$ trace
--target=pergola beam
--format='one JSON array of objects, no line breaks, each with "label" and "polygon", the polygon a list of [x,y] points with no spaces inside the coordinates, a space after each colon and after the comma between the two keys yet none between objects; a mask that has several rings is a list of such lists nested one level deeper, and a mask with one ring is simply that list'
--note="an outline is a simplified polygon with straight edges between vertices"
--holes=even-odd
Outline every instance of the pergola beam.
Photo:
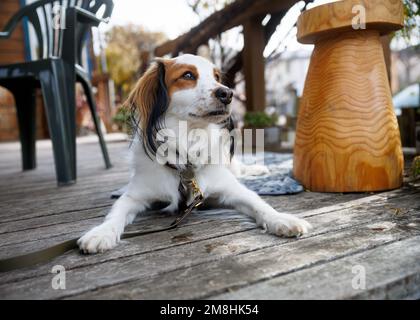
[{"label": "pergola beam", "polygon": [[156,56],[162,56],[168,54],[177,55],[181,52],[194,52],[201,45],[207,43],[208,39],[214,38],[219,34],[244,23],[254,16],[259,16],[274,12],[278,12],[289,8],[300,0],[237,0],[223,9],[214,13],[197,26],[193,28],[188,32],[173,40],[167,42],[156,48],[154,52]]},{"label": "pergola beam", "polygon": [[[240,51],[230,60],[228,65],[225,69],[224,84],[230,87],[235,87],[235,77],[238,72],[242,70],[243,66],[243,61],[242,56],[244,52]],[[265,46],[268,43],[285,14],[287,13],[288,9],[285,9],[276,13],[272,13],[269,21],[264,27],[264,34]]]}]

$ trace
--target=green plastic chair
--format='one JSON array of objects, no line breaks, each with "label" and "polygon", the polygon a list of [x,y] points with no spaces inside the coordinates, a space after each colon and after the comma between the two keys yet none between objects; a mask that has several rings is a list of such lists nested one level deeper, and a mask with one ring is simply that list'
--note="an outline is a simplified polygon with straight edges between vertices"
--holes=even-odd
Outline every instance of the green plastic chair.
[{"label": "green plastic chair", "polygon": [[[0,65],[0,85],[11,91],[15,98],[22,151],[22,166],[24,171],[36,168],[36,152],[35,144],[36,126],[35,89],[41,87],[50,136],[52,141],[57,181],[59,185],[73,183],[76,179],[76,148],[75,87],[76,81],[80,82],[84,89],[98,136],[104,159],[106,168],[110,168],[111,164],[104,139],[101,131],[91,84],[87,72],[81,65],[82,51],[89,29],[109,20],[113,9],[113,0],[39,0],[33,3],[23,7],[12,17],[6,25],[4,31],[0,32],[0,40],[9,38],[16,27],[21,21],[27,21],[33,26],[38,43],[39,51],[39,59],[25,62],[5,65]],[[61,18],[57,25],[57,13]]]}]

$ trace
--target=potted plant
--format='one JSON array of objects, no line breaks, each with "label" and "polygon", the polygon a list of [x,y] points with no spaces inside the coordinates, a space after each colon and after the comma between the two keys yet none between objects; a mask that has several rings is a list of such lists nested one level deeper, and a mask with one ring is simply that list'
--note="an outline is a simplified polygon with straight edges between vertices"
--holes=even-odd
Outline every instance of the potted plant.
[{"label": "potted plant", "polygon": [[123,106],[118,109],[116,113],[112,119],[117,128],[118,131],[126,133],[130,133],[130,111],[125,107]]},{"label": "potted plant", "polygon": [[[252,148],[254,149],[256,145],[256,135],[257,129],[264,129],[264,149],[274,151],[280,148],[281,142],[280,135],[281,131],[279,126],[277,125],[278,119],[278,114],[274,113],[270,115],[264,112],[247,112],[244,117],[244,125],[243,130],[248,129],[252,130]],[[244,130],[241,135],[244,137]]]}]

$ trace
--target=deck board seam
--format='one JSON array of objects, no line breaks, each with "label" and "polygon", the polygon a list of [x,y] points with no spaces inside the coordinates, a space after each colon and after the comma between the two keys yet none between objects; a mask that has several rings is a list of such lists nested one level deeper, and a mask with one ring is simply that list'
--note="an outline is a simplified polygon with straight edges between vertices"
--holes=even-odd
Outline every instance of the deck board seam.
[{"label": "deck board seam", "polygon": [[[415,194],[420,193],[420,190],[411,190],[412,192],[404,194],[398,194],[391,198],[379,197],[376,199],[370,199],[369,200],[370,196],[354,200],[356,203],[347,205],[347,203],[352,202],[352,201],[347,202],[336,205],[323,207],[317,209],[311,210],[302,211],[294,215],[306,218],[320,215],[337,211],[351,208],[362,204],[377,201],[379,205],[381,201],[386,201],[390,199],[395,199],[409,197]],[[103,209],[112,207],[112,204],[105,205],[98,205],[86,208],[83,208],[75,210],[66,210],[33,217],[25,217],[21,219],[11,220],[6,220],[0,221],[0,225],[5,224],[12,222],[27,221],[33,219],[48,217],[59,216],[62,214],[66,214],[76,212],[80,212],[92,210],[97,209]],[[39,228],[39,226],[32,228],[24,229],[7,232],[1,232],[0,235],[10,233],[21,231],[29,230]],[[42,227],[58,225],[62,224],[71,223],[69,222],[58,222],[42,226]],[[327,208],[332,206],[331,210],[327,211],[317,212]],[[89,220],[93,218],[81,219],[84,220]],[[314,215],[309,213],[315,211]],[[374,197],[381,195],[382,194],[375,195]],[[102,216],[101,214],[96,217]]]},{"label": "deck board seam", "polygon": [[[107,285],[100,285],[93,289],[83,290],[79,292],[61,296],[56,300],[61,300],[71,298],[81,294],[84,294],[88,292],[94,292],[105,288],[137,281],[141,279],[149,279],[156,276],[173,272],[177,272],[184,269],[196,267],[202,265],[206,263],[227,259],[236,256],[257,251],[261,249],[266,249],[287,244],[287,243],[277,245],[269,246],[262,248],[251,250],[237,254],[221,257],[207,261],[202,261],[202,262],[190,265],[187,267],[183,266],[170,270],[156,274],[148,276],[143,276],[138,278],[130,279],[125,280]],[[344,258],[349,257],[355,254],[359,254],[367,251],[376,249],[382,246],[404,240],[410,239],[412,237],[407,237],[401,236],[400,238],[390,241],[386,243],[373,245],[373,247],[358,250],[354,252],[342,255],[335,256],[335,257],[324,260],[320,260],[316,262],[307,264],[308,265],[292,269],[286,272],[282,272],[281,276],[289,274],[295,272],[311,268],[320,265],[338,260]],[[269,280],[279,275],[274,275],[276,276],[265,277],[254,282],[250,282],[242,286],[240,285],[234,287],[238,289],[249,286],[259,282]],[[192,299],[208,299],[214,295],[209,296],[204,295],[195,297]],[[213,295],[225,293],[228,289],[227,288]],[[420,233],[412,236],[413,238],[419,235]]]},{"label": "deck board seam", "polygon": [[[260,229],[257,227],[251,227],[245,230],[240,230],[230,233],[183,243],[170,245],[164,247],[146,251],[139,253],[135,253],[92,263],[74,266],[66,269],[69,271],[75,270],[87,267],[101,265],[108,262],[116,261],[122,259],[126,260],[127,259],[133,257],[164,250],[171,248],[200,242],[223,237],[235,234],[254,231]],[[183,266],[173,269],[158,273],[161,274],[165,274],[176,270],[180,270],[211,262],[230,258],[258,251],[290,244],[292,241],[285,241],[285,242],[277,244],[263,246],[256,249],[251,249],[235,254],[223,257],[216,257],[210,260],[206,260],[199,263],[190,265],[187,267]],[[350,230],[363,225],[367,225],[381,221],[389,221],[390,217],[382,217],[382,218],[358,224],[336,229],[333,229],[315,234],[311,234],[294,240],[297,241],[304,240],[322,236],[329,233],[333,234],[337,234],[347,230]],[[42,273],[36,275],[18,279],[8,282],[1,283],[2,285],[10,283],[16,283],[35,278],[48,274],[49,273]],[[146,279],[157,275],[151,275],[129,280],[131,281],[135,281],[139,279]],[[395,217],[391,217],[391,221],[395,219]],[[120,284],[120,282],[112,284],[115,285]],[[401,238],[402,240],[407,238]],[[398,239],[393,241],[399,241]]]},{"label": "deck board seam", "polygon": [[[14,220],[0,221],[0,224],[6,224],[12,222],[16,222],[25,221],[33,219],[42,218],[47,217],[58,216],[62,214],[73,213],[78,212],[89,211],[95,209],[103,209],[108,208],[112,206],[112,204],[107,204],[109,205],[100,205],[93,207],[86,208],[74,210],[67,210],[60,212],[55,212],[40,216],[23,218],[23,219]],[[26,229],[12,231],[15,232],[19,231],[23,231]],[[53,225],[62,224],[60,223],[59,222],[55,224],[51,224]],[[87,219],[81,219],[84,220],[89,220]],[[5,233],[0,233],[0,235],[3,234]],[[63,225],[64,224],[68,222],[64,222]]]},{"label": "deck board seam", "polygon": [[[373,219],[368,222],[365,222],[345,227],[335,229],[331,229],[326,231],[314,234],[308,234],[307,236],[301,237],[295,240],[306,239],[311,238],[330,233],[336,233],[341,231],[346,230],[352,229],[364,225],[384,221],[398,219],[402,219],[405,217],[386,216],[384,217],[380,217],[377,219]],[[256,226],[251,228],[230,233],[219,235],[215,237],[212,237],[179,244],[176,246],[189,244],[207,240],[226,236],[232,234],[251,231],[252,230],[257,230],[260,228]],[[93,263],[92,265],[96,265],[123,258],[127,258],[133,256],[144,255],[142,254],[163,250],[174,246],[168,246],[161,248],[157,249],[130,255],[102,261],[97,263]],[[38,239],[3,245],[0,245],[0,248],[5,248],[9,246],[26,243],[58,237],[69,234],[75,234],[72,232],[68,233],[64,233],[59,235],[46,238]],[[237,255],[246,254],[244,253],[252,252],[271,247],[284,245],[290,242],[286,242],[280,244],[263,247],[257,249],[253,249],[245,252],[236,254]],[[335,211],[320,212],[310,217],[318,216],[342,210],[345,210],[349,208],[341,208]],[[181,225],[180,227],[194,226],[194,225],[211,222],[213,220],[208,220],[196,223]],[[296,216],[307,218],[304,214],[306,212],[302,212]],[[415,210],[414,208],[409,211]],[[95,217],[90,219],[96,219]],[[78,269],[78,266],[74,267]],[[84,267],[84,265],[79,267]],[[74,268],[68,269],[70,270]]]},{"label": "deck board seam", "polygon": [[[74,266],[66,269],[67,271],[71,271],[86,267],[94,266],[109,262],[116,261],[116,260],[130,258],[134,256],[138,256],[164,250],[171,248],[178,247],[183,245],[195,243],[208,240],[216,239],[219,237],[231,235],[256,229],[255,228],[251,228],[246,230],[241,230],[225,234],[197,240],[186,243],[173,244],[164,247],[146,251],[139,253],[135,253],[106,260],[93,263],[89,263],[82,265]],[[46,275],[48,272],[44,273],[38,274],[34,276],[24,277],[19,279],[15,279],[11,281],[7,281],[0,284],[2,285],[16,283]]]},{"label": "deck board seam", "polygon": [[335,256],[324,260],[320,260],[301,267],[298,267],[272,276],[266,277],[261,278],[256,281],[252,281],[243,286],[239,285],[231,287],[226,288],[217,293],[207,295],[197,296],[196,299],[210,299],[210,298],[227,292],[231,289],[235,290],[242,289],[248,286],[254,285],[265,281],[281,277],[292,273],[301,271],[320,266],[329,263],[350,257],[359,254],[377,249],[381,247],[393,244],[400,241],[406,240],[417,237],[420,233],[418,234],[407,237],[403,237],[385,243],[373,245],[372,247],[368,248],[361,249],[350,253]]}]

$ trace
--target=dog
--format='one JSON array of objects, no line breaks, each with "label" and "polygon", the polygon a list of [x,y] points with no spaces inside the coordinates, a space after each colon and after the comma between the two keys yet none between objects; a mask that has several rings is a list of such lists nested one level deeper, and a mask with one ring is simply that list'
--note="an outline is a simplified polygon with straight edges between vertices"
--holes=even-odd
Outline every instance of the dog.
[{"label": "dog", "polygon": [[[103,223],[95,227],[82,236],[78,241],[79,248],[86,253],[104,252],[115,247],[118,243],[125,227],[133,221],[138,213],[144,212],[157,200],[170,203],[164,210],[171,212],[177,211],[180,200],[179,184],[180,176],[178,171],[158,161],[159,135],[161,131],[172,130],[172,138],[165,148],[183,159],[179,163],[193,162],[195,179],[205,199],[217,202],[220,206],[232,208],[255,219],[256,224],[272,234],[289,237],[304,235],[311,227],[309,223],[292,215],[276,211],[254,192],[248,189],[237,180],[237,176],[244,174],[260,174],[266,172],[265,166],[246,166],[227,156],[221,158],[225,160],[215,164],[196,161],[199,157],[190,157],[180,150],[179,143],[171,142],[188,140],[186,136],[192,130],[212,134],[226,127],[231,115],[230,103],[234,92],[221,83],[221,73],[211,62],[204,58],[189,54],[170,59],[157,58],[140,79],[129,96],[127,103],[138,114],[136,124],[139,129],[131,147],[132,165],[132,174],[128,185],[122,196],[115,202]],[[208,148],[208,143],[195,142],[196,155]],[[179,133],[180,122],[188,125],[186,133]],[[218,141],[212,144],[218,146]]]}]

